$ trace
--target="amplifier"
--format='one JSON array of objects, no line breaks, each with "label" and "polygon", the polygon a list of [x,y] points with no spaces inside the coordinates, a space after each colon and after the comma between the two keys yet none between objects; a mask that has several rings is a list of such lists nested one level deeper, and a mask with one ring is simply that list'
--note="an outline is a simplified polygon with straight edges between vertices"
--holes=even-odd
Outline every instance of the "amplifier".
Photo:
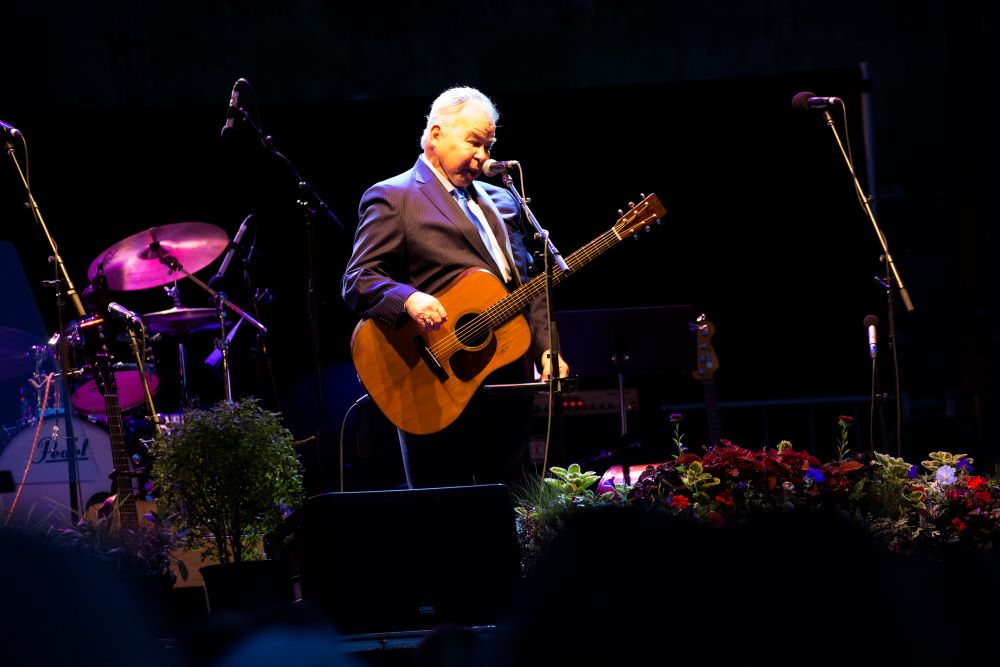
[{"label": "amplifier", "polygon": [[[563,416],[620,414],[619,389],[602,389],[600,390],[582,390],[570,393],[564,393],[556,398]],[[639,403],[638,391],[633,388],[625,388],[625,399],[626,413],[637,412]],[[544,415],[548,409],[548,394],[535,394],[533,413]]]}]

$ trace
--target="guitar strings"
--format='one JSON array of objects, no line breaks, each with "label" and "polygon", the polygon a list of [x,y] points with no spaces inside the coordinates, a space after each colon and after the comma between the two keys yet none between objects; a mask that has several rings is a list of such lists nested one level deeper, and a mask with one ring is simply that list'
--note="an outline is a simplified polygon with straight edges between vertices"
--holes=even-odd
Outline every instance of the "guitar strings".
[{"label": "guitar strings", "polygon": [[[466,346],[460,340],[474,338],[496,328],[506,322],[523,309],[526,304],[542,292],[545,277],[542,273],[495,303],[473,318],[471,322],[462,325],[428,349],[436,357],[447,357]],[[573,272],[621,240],[614,227],[568,257],[567,264]],[[557,268],[553,276],[553,284],[557,284],[567,275]]]}]

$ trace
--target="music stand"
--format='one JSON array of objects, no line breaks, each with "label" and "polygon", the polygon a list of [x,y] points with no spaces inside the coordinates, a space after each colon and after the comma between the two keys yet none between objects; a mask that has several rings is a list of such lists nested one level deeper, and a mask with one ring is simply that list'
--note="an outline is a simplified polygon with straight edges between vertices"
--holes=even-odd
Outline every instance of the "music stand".
[{"label": "music stand", "polygon": [[[560,333],[560,344],[565,357],[576,374],[583,376],[617,376],[621,435],[624,439],[628,431],[625,392],[625,375],[660,374],[689,367],[692,332],[689,325],[696,318],[694,306],[688,305],[662,306],[566,311],[557,312],[556,317]],[[627,461],[623,468],[627,473]]]}]

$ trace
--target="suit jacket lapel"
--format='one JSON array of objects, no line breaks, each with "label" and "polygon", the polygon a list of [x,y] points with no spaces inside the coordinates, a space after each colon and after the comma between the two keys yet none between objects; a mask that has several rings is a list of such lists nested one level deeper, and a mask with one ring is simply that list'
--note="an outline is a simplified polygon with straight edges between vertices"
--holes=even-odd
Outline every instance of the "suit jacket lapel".
[{"label": "suit jacket lapel", "polygon": [[[423,159],[418,158],[414,169],[415,179],[421,192],[449,222],[455,226],[475,249],[484,261],[484,265],[490,267],[496,276],[501,276],[501,272],[483,242],[479,232],[465,215],[455,197],[451,195]],[[487,197],[480,196],[477,190],[477,200],[483,207],[483,201],[489,201]],[[502,238],[506,241],[508,260],[511,253],[505,232]],[[491,212],[497,221],[499,216],[494,207]],[[491,220],[495,236],[497,233],[495,223]],[[490,219],[490,212],[486,216]]]},{"label": "suit jacket lapel", "polygon": [[501,216],[493,201],[480,190],[474,181],[468,189],[473,191],[477,202],[484,212],[494,234],[505,254],[505,258],[511,270],[513,278],[520,282],[514,261],[509,236]]}]

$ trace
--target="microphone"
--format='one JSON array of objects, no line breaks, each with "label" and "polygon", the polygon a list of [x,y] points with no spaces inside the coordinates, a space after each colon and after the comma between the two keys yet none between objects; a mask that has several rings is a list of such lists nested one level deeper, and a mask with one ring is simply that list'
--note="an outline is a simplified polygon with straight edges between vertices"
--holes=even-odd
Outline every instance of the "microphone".
[{"label": "microphone", "polygon": [[502,174],[506,174],[508,170],[519,166],[519,162],[515,160],[505,161],[499,161],[492,159],[488,159],[483,163],[482,172],[486,176],[490,177]]},{"label": "microphone", "polygon": [[247,230],[248,223],[255,217],[251,212],[243,221],[229,246],[229,249],[220,266],[218,271],[209,282],[210,285],[215,284],[222,279],[230,264],[241,241]]},{"label": "microphone", "polygon": [[877,317],[873,315],[869,315],[864,318],[864,325],[867,329],[868,343],[870,355],[873,360],[875,359],[877,352],[877,343],[876,328],[879,321]]},{"label": "microphone", "polygon": [[232,90],[225,123],[221,131],[220,136],[224,139],[233,129],[237,117],[245,117],[245,113],[240,106],[239,102],[240,92],[240,88],[249,87],[249,82],[243,78],[239,78],[234,84]]},{"label": "microphone", "polygon": [[20,130],[6,122],[0,120],[0,128],[1,128],[12,137],[19,137],[23,135]]},{"label": "microphone", "polygon": [[822,110],[839,103],[843,103],[841,99],[837,97],[820,97],[811,92],[800,92],[793,96],[792,101],[792,105],[793,109],[800,110],[810,109],[815,110]]},{"label": "microphone", "polygon": [[109,313],[115,314],[132,323],[142,326],[142,321],[138,314],[125,308],[116,302],[109,302],[107,309]]}]

